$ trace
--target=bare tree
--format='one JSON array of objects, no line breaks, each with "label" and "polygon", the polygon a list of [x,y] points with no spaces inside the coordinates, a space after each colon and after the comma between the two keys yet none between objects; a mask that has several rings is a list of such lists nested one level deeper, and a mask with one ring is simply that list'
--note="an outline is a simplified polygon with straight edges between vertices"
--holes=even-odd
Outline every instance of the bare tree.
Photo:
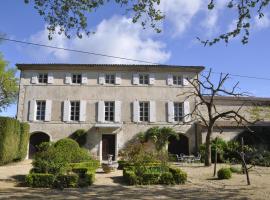
[{"label": "bare tree", "polygon": [[229,78],[229,74],[220,74],[219,80],[216,86],[211,79],[212,70],[211,72],[211,68],[207,75],[201,75],[202,77],[200,80],[199,77],[192,80],[188,80],[194,89],[189,91],[187,95],[187,99],[194,97],[195,99],[195,103],[194,107],[188,115],[194,120],[199,122],[203,124],[207,130],[206,138],[205,161],[205,166],[211,166],[211,137],[213,133],[214,127],[218,128],[222,131],[221,127],[218,127],[217,122],[221,120],[228,121],[236,122],[237,126],[243,125],[245,126],[252,123],[243,116],[240,113],[244,105],[244,103],[235,109],[222,110],[217,107],[215,99],[217,96],[221,96],[242,97],[248,94],[237,92],[239,82],[233,85],[231,90],[225,89],[225,83]]}]

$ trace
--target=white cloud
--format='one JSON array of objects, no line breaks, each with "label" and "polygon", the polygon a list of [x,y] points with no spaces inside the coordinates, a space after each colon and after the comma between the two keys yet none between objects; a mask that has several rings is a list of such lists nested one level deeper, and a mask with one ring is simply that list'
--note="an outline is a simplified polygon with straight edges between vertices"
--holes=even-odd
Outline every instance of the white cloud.
[{"label": "white cloud", "polygon": [[[52,41],[48,41],[48,33],[45,27],[43,30],[31,36],[29,39],[32,42],[78,50],[98,53],[141,60],[158,63],[165,63],[170,57],[170,52],[167,51],[165,44],[159,41],[151,39],[140,26],[132,23],[131,20],[125,17],[117,17],[115,16],[108,20],[104,20],[99,24],[97,26],[95,30],[95,34],[91,35],[88,37],[84,35],[82,39],[77,38],[67,39],[63,36],[55,36]],[[32,56],[36,62],[57,62],[80,63],[112,63],[116,64],[131,63],[135,62],[123,60],[104,57],[94,56],[88,54],[84,54],[60,50],[51,49],[35,47],[30,49]]]},{"label": "white cloud", "polygon": [[164,0],[166,1],[161,1],[160,9],[165,15],[169,23],[171,23],[174,28],[174,36],[179,35],[181,35],[191,24],[191,22],[194,16],[198,13],[201,8],[202,0]]},{"label": "white cloud", "polygon": [[173,29],[173,36],[177,36],[181,35],[194,25],[193,23],[196,17],[196,16],[200,16],[198,20],[200,24],[200,26],[204,31],[205,35],[211,35],[218,30],[217,23],[219,19],[219,15],[220,11],[226,7],[228,0],[220,0],[215,2],[215,9],[211,10],[208,10],[208,5],[210,1],[206,0],[165,0],[161,2],[160,8],[165,15],[165,19],[170,25],[170,29]]},{"label": "white cloud", "polygon": [[265,13],[263,17],[259,18],[258,14],[255,18],[255,23],[254,28],[257,30],[266,29],[264,28],[269,28],[270,26],[270,19],[268,13]]}]

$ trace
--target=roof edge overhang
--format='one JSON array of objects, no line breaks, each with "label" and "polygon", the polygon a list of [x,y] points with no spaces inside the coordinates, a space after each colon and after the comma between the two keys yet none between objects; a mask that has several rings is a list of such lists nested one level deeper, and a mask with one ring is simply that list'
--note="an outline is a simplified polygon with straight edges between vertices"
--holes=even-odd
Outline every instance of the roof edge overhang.
[{"label": "roof edge overhang", "polygon": [[206,68],[203,66],[188,66],[168,65],[149,65],[129,64],[86,64],[56,63],[34,63],[30,64],[24,63],[18,63],[16,65],[19,70],[39,70],[52,69],[56,70],[73,69],[87,70],[92,69],[109,69],[107,68],[114,70],[126,70],[130,71],[135,70],[156,70],[154,69],[162,70],[167,69],[165,70],[180,71],[196,72],[198,73],[204,70]]}]

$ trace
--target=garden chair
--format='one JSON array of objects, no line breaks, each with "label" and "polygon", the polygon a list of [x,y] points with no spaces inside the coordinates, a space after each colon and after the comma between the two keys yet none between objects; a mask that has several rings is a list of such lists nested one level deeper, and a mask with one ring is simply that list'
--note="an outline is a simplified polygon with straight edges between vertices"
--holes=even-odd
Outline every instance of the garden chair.
[{"label": "garden chair", "polygon": [[180,162],[184,162],[184,159],[183,154],[177,155],[176,153],[177,161]]},{"label": "garden chair", "polygon": [[194,157],[193,162],[200,162],[201,160],[201,154],[198,153],[196,157]]}]

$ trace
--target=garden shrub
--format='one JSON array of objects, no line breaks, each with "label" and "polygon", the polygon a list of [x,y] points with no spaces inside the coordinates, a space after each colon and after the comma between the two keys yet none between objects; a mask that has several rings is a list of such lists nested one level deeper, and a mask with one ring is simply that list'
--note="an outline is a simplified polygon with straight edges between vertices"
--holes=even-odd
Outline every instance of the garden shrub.
[{"label": "garden shrub", "polygon": [[91,160],[87,162],[74,163],[70,163],[70,165],[73,169],[78,168],[87,168],[88,171],[93,171],[94,169],[94,171],[100,167],[100,161],[98,160]]},{"label": "garden shrub", "polygon": [[124,160],[119,160],[118,163],[118,168],[119,170],[123,170],[124,168],[124,167],[128,166],[128,162]]},{"label": "garden shrub", "polygon": [[79,178],[77,174],[72,174],[68,175],[59,175],[57,176],[55,181],[54,183],[54,187],[62,189],[65,188],[71,188],[76,187],[78,186],[78,182]]},{"label": "garden shrub", "polygon": [[79,129],[77,130],[73,133],[70,135],[70,138],[76,141],[81,147],[85,145],[87,140],[87,131],[86,131],[83,129]]},{"label": "garden shrub", "polygon": [[55,178],[56,177],[52,174],[48,174],[38,173],[40,174],[33,173],[29,173],[31,174],[27,175],[25,181],[28,186],[33,187],[45,187],[49,188],[53,186]]},{"label": "garden shrub", "polygon": [[123,172],[123,176],[126,182],[130,185],[135,185],[139,183],[138,178],[135,173],[134,171],[130,170],[124,170]]},{"label": "garden shrub", "polygon": [[144,185],[157,184],[183,184],[186,182],[187,178],[187,174],[181,170],[180,169],[170,168],[162,166],[158,167],[151,167],[145,166],[140,168],[133,166],[129,166],[124,168],[123,172],[123,176],[126,182],[131,185],[140,184]]},{"label": "garden shrub", "polygon": [[87,174],[88,169],[83,167],[79,168],[72,168],[72,171],[77,174],[79,174],[77,175],[81,178],[85,177],[86,172]]},{"label": "garden shrub", "polygon": [[2,165],[13,161],[19,158],[20,134],[20,122],[17,120],[12,118],[6,117],[0,117],[0,165]]},{"label": "garden shrub", "polygon": [[231,168],[221,168],[220,170],[219,168],[217,175],[218,175],[218,179],[230,179],[232,177],[232,173],[230,169]]},{"label": "garden shrub", "polygon": [[169,170],[172,174],[174,179],[175,184],[185,184],[187,180],[187,173],[181,170],[182,169],[174,168],[169,168]]},{"label": "garden shrub", "polygon": [[151,185],[158,184],[159,182],[160,173],[156,172],[146,172],[142,174],[142,184],[145,185]]},{"label": "garden shrub", "polygon": [[60,140],[55,143],[43,144],[41,146],[44,150],[37,153],[36,154],[33,163],[34,171],[39,173],[43,173],[62,174],[71,169],[70,164],[71,163],[75,163],[87,161],[91,161],[92,159],[90,155],[87,151],[86,149],[83,149],[79,147],[79,146],[74,140],[65,138]]},{"label": "garden shrub", "polygon": [[85,187],[89,186],[93,184],[95,180],[95,172],[93,171],[88,171],[84,174],[85,175],[79,178],[78,186],[81,187]]},{"label": "garden shrub", "polygon": [[244,172],[243,171],[242,168],[238,167],[231,166],[230,169],[232,173],[236,173],[240,174]]},{"label": "garden shrub", "polygon": [[20,123],[20,139],[19,146],[18,159],[21,160],[26,158],[28,149],[28,144],[30,135],[29,133],[30,127],[28,123]]},{"label": "garden shrub", "polygon": [[172,174],[172,173],[169,172],[165,172],[161,174],[160,179],[160,184],[171,185],[175,184],[174,178]]}]

